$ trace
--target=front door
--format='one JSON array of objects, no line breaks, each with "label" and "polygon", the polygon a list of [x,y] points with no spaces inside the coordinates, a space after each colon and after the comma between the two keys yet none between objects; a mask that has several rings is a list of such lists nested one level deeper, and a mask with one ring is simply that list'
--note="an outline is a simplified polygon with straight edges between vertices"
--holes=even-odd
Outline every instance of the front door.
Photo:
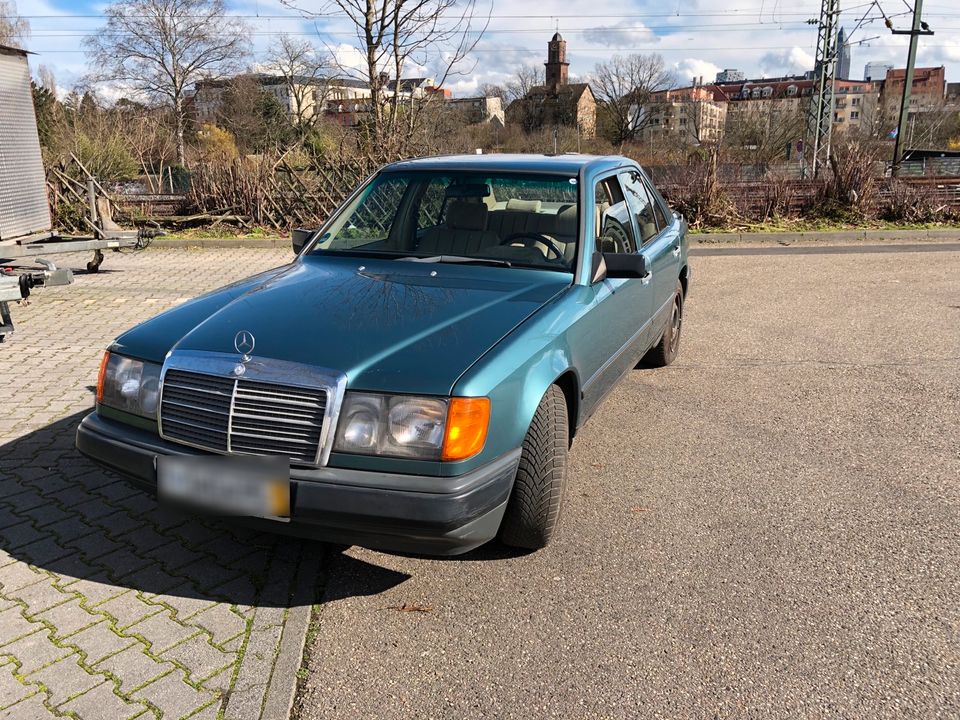
[{"label": "front door", "polygon": [[638,170],[632,170],[619,174],[625,196],[634,217],[641,242],[641,249],[652,274],[653,295],[651,311],[653,315],[651,345],[658,341],[670,314],[674,292],[679,275],[680,237],[678,222],[669,223]]},{"label": "front door", "polygon": [[[583,417],[588,417],[626,371],[635,366],[649,345],[651,329],[649,321],[653,308],[654,288],[649,277],[625,279],[605,279],[593,284],[589,289],[591,309],[577,324],[573,331],[582,334],[578,346],[586,348],[587,357],[582,358],[583,376]],[[616,175],[598,181],[595,191],[595,225],[597,236],[594,241],[597,249],[604,253],[640,253],[640,245],[632,215]]]}]

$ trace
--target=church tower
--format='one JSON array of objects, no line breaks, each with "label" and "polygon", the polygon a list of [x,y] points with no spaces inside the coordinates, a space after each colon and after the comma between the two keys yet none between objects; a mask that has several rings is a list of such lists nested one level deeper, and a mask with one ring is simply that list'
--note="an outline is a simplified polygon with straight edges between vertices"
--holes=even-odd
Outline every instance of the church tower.
[{"label": "church tower", "polygon": [[568,68],[569,64],[566,60],[566,43],[558,31],[548,44],[548,59],[545,65],[545,83],[548,90],[555,92],[562,86],[567,85],[568,81]]}]

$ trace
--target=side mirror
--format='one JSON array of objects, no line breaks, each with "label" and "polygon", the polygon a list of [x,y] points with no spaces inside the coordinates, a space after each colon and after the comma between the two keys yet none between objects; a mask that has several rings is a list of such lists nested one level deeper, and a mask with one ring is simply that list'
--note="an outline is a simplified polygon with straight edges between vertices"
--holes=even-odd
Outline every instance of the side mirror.
[{"label": "side mirror", "polygon": [[317,231],[301,228],[292,229],[291,238],[292,246],[294,253],[298,255],[309,240],[315,233]]},{"label": "side mirror", "polygon": [[602,260],[606,268],[606,277],[613,279],[638,278],[645,278],[649,275],[646,266],[645,257],[641,254],[609,253],[602,253]]}]

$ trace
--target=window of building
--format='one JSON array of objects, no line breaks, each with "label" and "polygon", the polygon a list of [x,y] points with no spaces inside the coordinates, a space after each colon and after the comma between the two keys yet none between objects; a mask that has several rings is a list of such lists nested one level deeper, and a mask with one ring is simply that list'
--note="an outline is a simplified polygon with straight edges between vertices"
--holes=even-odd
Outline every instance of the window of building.
[{"label": "window of building", "polygon": [[860,99],[858,98],[855,98],[851,99],[851,105],[854,106],[858,106],[860,103]]},{"label": "window of building", "polygon": [[793,85],[789,85],[791,86],[788,86],[786,91],[787,95],[791,97],[796,96],[798,90],[797,86]]},{"label": "window of building", "polygon": [[768,98],[772,96],[773,94],[773,88],[768,86],[763,88],[761,93],[763,98]]},{"label": "window of building", "polygon": [[850,120],[854,120],[859,118],[859,112],[857,111],[851,111],[850,116]]}]

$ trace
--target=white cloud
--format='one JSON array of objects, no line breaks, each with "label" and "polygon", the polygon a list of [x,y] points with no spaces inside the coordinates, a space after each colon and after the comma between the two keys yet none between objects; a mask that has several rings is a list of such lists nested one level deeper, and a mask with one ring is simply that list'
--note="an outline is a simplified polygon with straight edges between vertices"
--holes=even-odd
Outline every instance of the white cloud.
[{"label": "white cloud", "polygon": [[687,58],[674,64],[678,82],[681,86],[689,83],[692,78],[703,78],[703,82],[713,82],[720,68],[712,63],[704,60],[693,58]]},{"label": "white cloud", "polygon": [[628,19],[611,26],[599,26],[587,29],[580,34],[586,43],[594,43],[613,48],[636,48],[641,45],[659,42],[659,39],[654,32],[637,20],[633,19]]},{"label": "white cloud", "polygon": [[796,46],[777,52],[768,52],[761,57],[759,61],[760,68],[766,72],[778,75],[800,74],[814,68],[815,60],[813,56],[801,47]]}]

